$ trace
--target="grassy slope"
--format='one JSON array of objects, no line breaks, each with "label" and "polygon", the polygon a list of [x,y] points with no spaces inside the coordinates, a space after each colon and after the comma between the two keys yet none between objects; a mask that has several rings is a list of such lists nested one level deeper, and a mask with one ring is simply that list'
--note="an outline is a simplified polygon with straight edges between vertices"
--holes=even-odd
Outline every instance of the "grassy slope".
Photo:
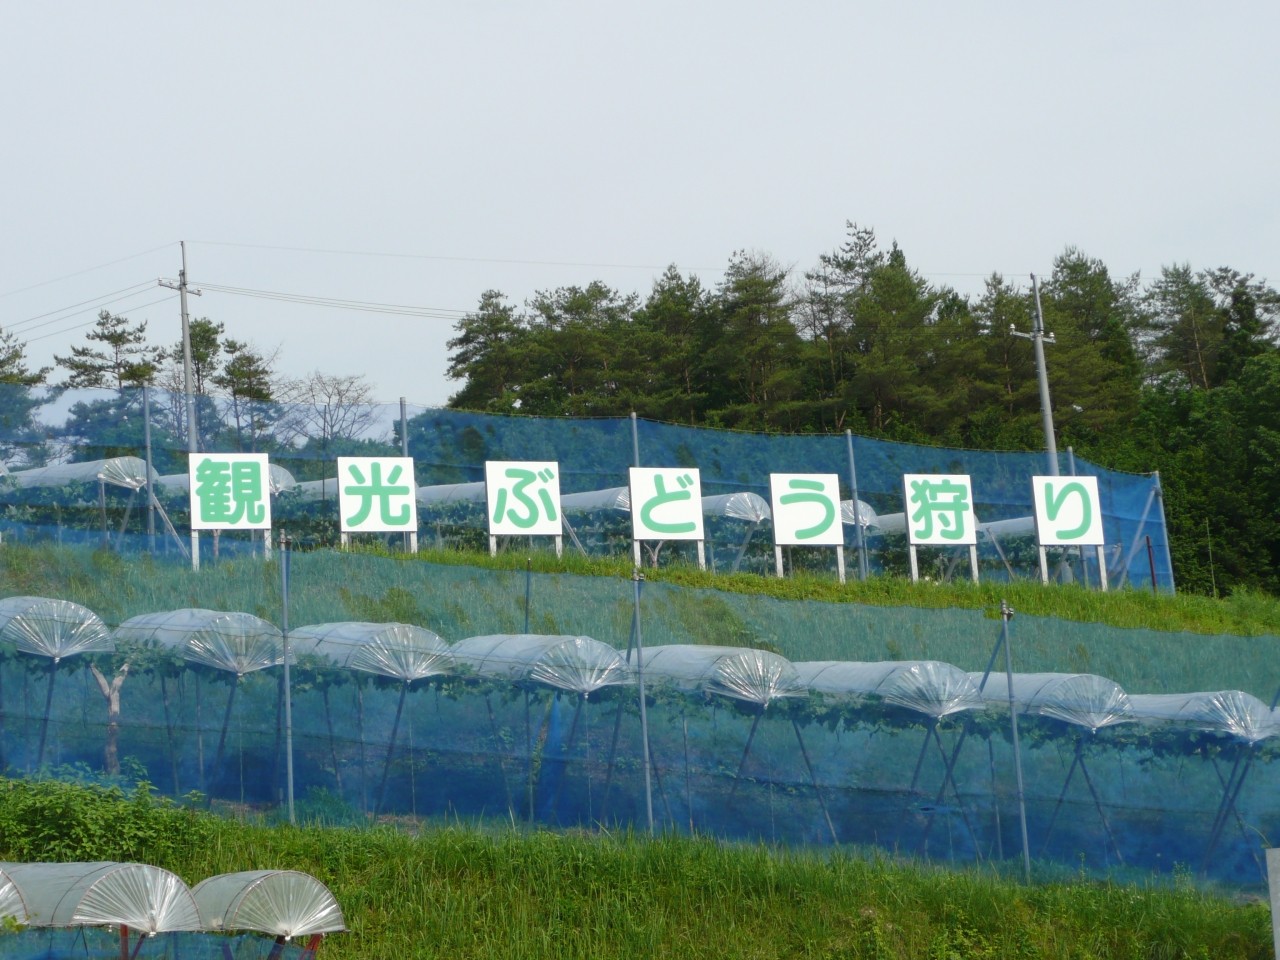
[{"label": "grassy slope", "polygon": [[[648,581],[786,600],[806,600],[891,607],[985,610],[991,615],[1005,599],[1020,613],[1117,627],[1242,636],[1276,635],[1280,628],[1280,598],[1245,590],[1223,599],[1184,594],[1169,596],[1131,589],[1103,593],[1078,586],[1043,586],[1035,582],[914,584],[900,578],[881,577],[839,584],[833,578],[802,575],[779,580],[750,574],[715,574],[680,565],[644,570]],[[76,549],[6,545],[0,551],[0,594],[52,594],[61,585],[65,599],[74,599],[105,615],[128,606],[119,589],[127,581],[126,590],[173,602],[172,592],[187,589],[177,582],[167,585],[159,581],[181,579],[181,568],[126,561],[112,554]],[[570,553],[559,559],[548,551],[506,552],[494,558],[482,553],[424,549],[416,559],[432,564],[504,571],[523,571],[528,563],[535,573],[561,573],[617,579],[630,577],[633,571],[627,558],[584,558]],[[365,553],[411,563],[400,554]]]},{"label": "grassy slope", "polygon": [[1235,904],[1180,884],[1164,888],[1061,881],[1027,887],[980,872],[940,872],[843,854],[827,857],[696,839],[501,833],[452,826],[413,836],[397,831],[243,824],[159,802],[62,784],[0,780],[0,860],[139,860],[172,869],[191,883],[223,871],[268,868],[302,869],[326,881],[342,905],[351,933],[332,937],[321,954],[329,959],[415,957],[628,960],[641,957],[983,958],[1259,958],[1271,956],[1270,915],[1264,904]]}]

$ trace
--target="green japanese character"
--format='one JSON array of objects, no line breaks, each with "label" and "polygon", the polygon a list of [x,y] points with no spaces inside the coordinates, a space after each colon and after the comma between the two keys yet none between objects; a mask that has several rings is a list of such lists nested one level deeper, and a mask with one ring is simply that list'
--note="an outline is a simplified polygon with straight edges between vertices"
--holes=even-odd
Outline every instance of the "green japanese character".
[{"label": "green japanese character", "polygon": [[538,523],[539,516],[538,505],[526,494],[525,489],[536,480],[540,480],[544,485],[537,492],[549,521],[556,521],[557,515],[554,504],[545,485],[554,478],[554,473],[549,469],[545,468],[535,474],[532,470],[512,467],[506,470],[504,475],[509,479],[517,480],[510,492],[512,497],[524,508],[523,513],[517,511],[515,507],[507,507],[507,487],[500,488],[497,496],[493,520],[495,524],[502,522],[504,518],[520,529],[530,529]]},{"label": "green japanese character", "polygon": [[790,489],[800,491],[812,491],[785,494],[779,497],[779,503],[786,506],[795,503],[810,503],[819,504],[823,507],[825,515],[821,521],[813,526],[797,530],[795,534],[797,540],[809,539],[820,535],[829,529],[835,517],[835,507],[831,500],[824,492],[824,484],[819,481],[792,478],[788,484]]},{"label": "green japanese character", "polygon": [[1080,538],[1088,532],[1092,522],[1092,504],[1088,492],[1083,484],[1077,481],[1072,481],[1059,488],[1055,497],[1053,493],[1053,482],[1046,482],[1044,487],[1045,509],[1048,520],[1052,522],[1056,520],[1070,494],[1079,496],[1082,520],[1078,526],[1070,529],[1057,531],[1056,535],[1059,540],[1070,540]]},{"label": "green japanese character", "polygon": [[392,497],[409,495],[413,492],[408,484],[396,485],[404,471],[401,464],[393,465],[384,483],[381,472],[382,464],[375,461],[370,466],[370,477],[367,483],[358,463],[349,465],[349,470],[356,483],[344,487],[343,492],[348,495],[358,497],[361,502],[355,513],[347,519],[347,527],[356,528],[366,521],[372,510],[374,500],[378,500],[380,521],[385,525],[403,526],[410,522],[411,513],[409,504],[405,503],[397,510],[393,512],[390,501]]},{"label": "green japanese character", "polygon": [[948,480],[934,481],[924,479],[911,481],[910,502],[917,507],[911,518],[914,523],[923,524],[914,531],[922,540],[934,537],[934,523],[936,517],[939,536],[947,540],[961,540],[965,537],[964,518],[969,506],[965,486]]},{"label": "green japanese character", "polygon": [[246,461],[221,461],[206,459],[197,466],[195,496],[199,500],[201,517],[204,522],[235,524],[243,519],[252,524],[261,524],[265,518],[262,477],[257,463]]},{"label": "green japanese character", "polygon": [[692,486],[693,480],[690,475],[686,474],[676,479],[681,489],[669,492],[665,488],[664,478],[658,474],[655,478],[656,495],[643,505],[640,512],[641,521],[648,529],[660,533],[673,534],[693,532],[696,528],[696,523],[692,521],[665,523],[652,519],[652,512],[659,507],[672,503],[692,499],[692,492],[688,488]]}]

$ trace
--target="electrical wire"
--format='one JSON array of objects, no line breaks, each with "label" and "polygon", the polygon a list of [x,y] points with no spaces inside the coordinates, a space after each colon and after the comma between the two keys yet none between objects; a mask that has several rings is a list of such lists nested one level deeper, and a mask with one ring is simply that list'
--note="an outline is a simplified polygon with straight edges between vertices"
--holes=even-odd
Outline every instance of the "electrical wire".
[{"label": "electrical wire", "polygon": [[451,256],[300,247],[293,246],[252,244],[222,241],[203,240],[189,242],[200,245],[346,256],[356,256],[380,258],[425,260],[430,261],[538,266],[581,267],[613,269],[655,270],[661,271],[666,269],[666,265],[605,263]]},{"label": "electrical wire", "polygon": [[466,315],[470,311],[455,309],[384,303],[237,287],[202,282],[198,285],[201,291],[206,292],[249,297],[338,309],[434,319],[456,320]]},{"label": "electrical wire", "polygon": [[0,298],[7,297],[69,279],[145,256],[173,246],[173,241],[147,250],[55,278],[6,292],[0,294]]},{"label": "electrical wire", "polygon": [[[87,305],[93,305],[89,309],[137,296],[145,289],[154,288],[155,280],[149,280],[125,288],[107,293],[17,322],[7,327],[10,332],[32,325],[31,330],[69,318],[77,313],[65,313]],[[48,317],[55,318],[42,323],[34,323]],[[57,314],[66,314],[66,316],[54,316]]]},{"label": "electrical wire", "polygon": [[[95,319],[58,330],[27,339],[24,343],[31,343],[83,328],[96,322],[96,317]],[[143,309],[150,306],[171,301],[177,298],[178,294],[174,293],[143,304],[137,305],[131,309]]]}]

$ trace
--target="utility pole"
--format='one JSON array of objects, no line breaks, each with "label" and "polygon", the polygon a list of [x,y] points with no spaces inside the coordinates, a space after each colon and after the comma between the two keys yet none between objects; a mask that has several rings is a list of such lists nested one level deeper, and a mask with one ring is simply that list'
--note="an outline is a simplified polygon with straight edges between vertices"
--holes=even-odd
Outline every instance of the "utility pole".
[{"label": "utility pole", "polygon": [[[187,282],[187,270],[185,248],[185,241],[180,241],[182,265],[177,284],[164,280],[159,281],[159,286],[179,290],[180,300],[185,404],[188,429],[188,453],[193,457],[198,451],[198,442],[192,376],[192,359],[189,316],[187,302],[188,292],[197,296],[202,295],[200,290],[189,290]],[[193,570],[199,570],[199,532],[193,528],[191,532],[191,553]]]},{"label": "utility pole", "polygon": [[1043,427],[1045,439],[1049,475],[1056,476],[1060,474],[1044,349],[1045,342],[1052,344],[1057,343],[1053,333],[1044,333],[1044,327],[1039,288],[1037,279],[1033,273],[1031,277],[1034,294],[1035,308],[1032,333],[1020,333],[1011,324],[1010,331],[1012,336],[1030,340],[1033,342],[1038,377]]}]

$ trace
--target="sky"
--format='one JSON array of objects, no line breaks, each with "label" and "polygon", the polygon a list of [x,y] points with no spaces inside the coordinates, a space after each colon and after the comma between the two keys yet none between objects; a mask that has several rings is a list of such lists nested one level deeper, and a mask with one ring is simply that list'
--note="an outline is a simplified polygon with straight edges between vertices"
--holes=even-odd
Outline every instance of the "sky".
[{"label": "sky", "polygon": [[[597,281],[644,296],[669,263],[714,287],[735,250],[768,254],[800,275],[843,241],[848,220],[871,228],[933,283],[976,295],[992,271],[1025,285],[1069,245],[1103,261],[1116,276],[1155,277],[1163,265],[1228,266],[1280,284],[1280,180],[1277,174],[1280,6],[1264,3],[971,3],[551,2],[226,2],[211,4],[51,2],[0,5],[0,327],[25,341],[32,366],[50,365],[88,332],[100,308],[146,323],[153,344],[173,345],[181,337],[178,297],[156,281],[176,280],[186,242],[191,315],[223,322],[227,335],[273,353],[281,375],[365,375],[377,400],[441,406],[462,385],[445,377],[453,326],[491,288],[520,305],[537,291]],[[353,307],[394,304],[396,313]]]}]

